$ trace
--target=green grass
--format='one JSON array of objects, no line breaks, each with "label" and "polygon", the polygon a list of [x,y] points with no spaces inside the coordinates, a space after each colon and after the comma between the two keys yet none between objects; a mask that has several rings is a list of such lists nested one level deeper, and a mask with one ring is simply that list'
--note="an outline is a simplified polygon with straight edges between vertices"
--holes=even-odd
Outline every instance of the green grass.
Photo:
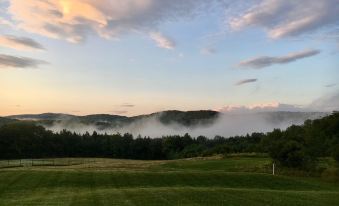
[{"label": "green grass", "polygon": [[164,164],[160,165],[161,168],[169,170],[173,170],[192,171],[196,170],[201,171],[212,171],[210,170],[216,171],[239,172],[256,172],[269,173],[271,169],[271,160],[267,158],[259,157],[231,157],[229,158],[221,159],[201,160],[197,159],[189,160],[181,160],[169,162]]},{"label": "green grass", "polygon": [[[284,205],[288,206],[299,205],[339,205],[339,185],[335,183],[325,182],[317,178],[281,176],[273,176],[265,172],[270,163],[269,159],[261,157],[234,157],[223,159],[200,159],[169,161],[143,161],[96,159],[89,161],[80,161],[84,164],[65,166],[29,166],[17,168],[8,168],[0,169],[0,205],[8,206],[13,205],[91,205],[97,206],[104,205],[229,205],[237,206],[248,205]],[[67,162],[66,158],[61,160]]]}]

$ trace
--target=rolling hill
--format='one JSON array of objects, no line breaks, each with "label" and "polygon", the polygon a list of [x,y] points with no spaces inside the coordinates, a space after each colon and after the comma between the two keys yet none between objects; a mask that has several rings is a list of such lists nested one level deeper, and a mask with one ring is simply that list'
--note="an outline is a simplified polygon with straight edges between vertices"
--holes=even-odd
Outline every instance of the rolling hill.
[{"label": "rolling hill", "polygon": [[166,111],[154,113],[146,115],[142,115],[130,117],[124,116],[105,114],[96,114],[83,116],[79,116],[67,114],[57,113],[30,114],[16,115],[8,116],[8,118],[19,120],[27,120],[40,122],[40,123],[49,125],[50,124],[59,122],[64,121],[71,123],[72,122],[78,122],[89,125],[91,124],[100,126],[105,127],[115,127],[132,123],[137,121],[146,119],[155,118],[159,119],[161,123],[166,124],[176,123],[181,125],[188,126],[193,126],[199,124],[204,124],[213,123],[219,115],[221,113],[214,111],[207,110],[195,111],[189,111],[185,112],[181,111],[172,110],[170,111]]},{"label": "rolling hill", "polygon": [[96,114],[83,116],[79,116],[67,114],[55,113],[33,114],[16,115],[5,117],[23,121],[33,121],[53,131],[58,131],[65,129],[81,133],[86,132],[100,131],[107,132],[119,132],[123,133],[128,132],[136,135],[140,134],[150,136],[158,136],[172,134],[183,134],[187,132],[196,135],[205,135],[209,136],[220,135],[228,136],[241,134],[245,134],[249,132],[262,132],[269,131],[275,128],[279,128],[283,129],[293,124],[301,124],[308,119],[317,119],[326,115],[326,113],[316,112],[272,112],[250,113],[239,114],[227,113],[222,113],[215,111],[208,110],[192,111],[183,111],[171,110],[146,115],[132,116],[133,117],[105,114]]}]

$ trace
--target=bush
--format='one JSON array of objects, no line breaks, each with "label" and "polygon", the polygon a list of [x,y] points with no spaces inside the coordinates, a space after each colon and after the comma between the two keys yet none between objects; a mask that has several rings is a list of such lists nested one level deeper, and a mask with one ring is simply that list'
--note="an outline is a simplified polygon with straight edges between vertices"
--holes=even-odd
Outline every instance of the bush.
[{"label": "bush", "polygon": [[327,181],[334,182],[338,182],[339,180],[339,169],[335,168],[328,168],[324,170],[321,175],[321,178]]},{"label": "bush", "polygon": [[339,145],[337,145],[334,147],[334,151],[332,153],[333,158],[335,159],[338,164],[339,164]]},{"label": "bush", "polygon": [[205,147],[201,145],[195,144],[191,144],[193,145],[190,145],[184,148],[184,150],[182,151],[180,156],[184,158],[188,158],[200,156],[205,149]]},{"label": "bush", "polygon": [[271,157],[281,165],[286,167],[293,168],[307,168],[311,167],[313,162],[312,158],[305,153],[305,150],[303,145],[295,141],[291,140],[289,141],[283,141],[273,147],[270,152]]}]

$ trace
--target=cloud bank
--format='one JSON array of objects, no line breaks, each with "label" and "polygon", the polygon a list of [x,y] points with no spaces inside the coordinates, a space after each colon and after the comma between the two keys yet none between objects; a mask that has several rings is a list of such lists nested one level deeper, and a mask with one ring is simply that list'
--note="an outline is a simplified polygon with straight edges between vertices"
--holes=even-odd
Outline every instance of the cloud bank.
[{"label": "cloud bank", "polygon": [[248,105],[228,105],[223,107],[218,110],[222,114],[211,124],[198,124],[190,127],[186,127],[177,123],[163,124],[159,119],[161,113],[157,116],[146,117],[138,119],[130,124],[120,126],[113,128],[100,129],[98,125],[88,125],[75,121],[70,121],[66,119],[51,126],[44,126],[54,131],[60,131],[65,129],[79,133],[91,132],[96,131],[100,133],[131,133],[135,136],[139,135],[153,137],[159,137],[169,135],[184,135],[186,132],[195,137],[202,135],[212,138],[217,135],[227,137],[239,135],[244,135],[255,132],[269,132],[276,128],[284,129],[293,124],[297,125],[302,124],[308,119],[316,119],[327,115],[334,110],[339,110],[339,93],[335,92],[321,97],[310,104],[306,106],[301,106],[288,104],[284,104],[276,102]]},{"label": "cloud bank", "polygon": [[338,16],[339,10],[339,4],[338,0],[293,0],[262,0],[259,4],[255,5],[237,17],[230,18],[229,24],[232,29],[237,30],[243,29],[251,26],[264,28],[267,32],[269,37],[276,39],[286,37],[293,37],[303,35],[307,35],[310,33],[333,27],[339,25],[339,20]]},{"label": "cloud bank", "polygon": [[204,0],[172,0],[168,1],[152,0],[102,0],[98,1],[94,0],[24,0],[3,0],[9,4],[7,12],[11,17],[11,22],[5,19],[0,17],[0,24],[4,24],[12,27],[18,27],[26,31],[46,36],[53,38],[64,39],[71,42],[79,42],[83,41],[90,35],[94,34],[104,38],[118,38],[128,33],[142,32],[146,34],[152,31],[157,31],[160,25],[169,22],[192,17],[213,12],[217,9],[221,11],[218,17],[220,21],[228,15],[227,24],[232,30],[240,30],[249,27],[260,27],[267,31],[269,37],[274,38],[293,37],[312,34],[317,32],[321,33],[334,32],[338,36],[338,30],[339,20],[338,15],[339,11],[338,0],[322,0],[318,1],[314,0],[274,0],[248,1],[212,0],[208,1]]},{"label": "cloud bank", "polygon": [[238,66],[259,69],[271,66],[275,64],[285,64],[289,63],[305,58],[309,57],[314,56],[320,53],[320,50],[310,49],[309,50],[299,51],[301,52],[290,53],[285,56],[276,57],[264,56],[254,58],[247,60],[245,60],[239,63]]},{"label": "cloud bank", "polygon": [[19,57],[8,55],[0,54],[0,69],[3,68],[36,68],[43,64],[47,64],[47,62],[40,60],[24,57]]},{"label": "cloud bank", "polygon": [[246,135],[247,133],[260,132],[266,132],[271,131],[276,128],[284,129],[293,124],[302,124],[307,119],[312,119],[320,117],[325,114],[317,113],[305,113],[303,114],[299,113],[295,114],[289,113],[245,113],[241,114],[229,113],[225,113],[220,115],[218,119],[213,124],[205,125],[196,125],[192,127],[187,127],[174,123],[164,125],[159,121],[159,117],[153,116],[155,117],[140,119],[130,124],[115,128],[111,128],[101,129],[94,125],[88,125],[77,122],[62,121],[51,126],[45,126],[49,129],[57,132],[65,129],[79,133],[92,132],[96,131],[100,133],[104,133],[113,134],[118,132],[121,133],[132,133],[135,137],[140,134],[141,136],[158,137],[170,135],[184,135],[186,132],[195,137],[202,135],[211,138],[215,137],[217,135],[227,137],[239,135]]},{"label": "cloud bank", "polygon": [[41,44],[30,38],[13,36],[11,35],[0,35],[0,46],[5,47],[21,50],[45,50],[45,49]]},{"label": "cloud bank", "polygon": [[311,103],[308,107],[309,109],[321,111],[329,111],[327,112],[335,111],[339,111],[339,93],[338,91],[333,93],[325,95],[317,99]]},{"label": "cloud bank", "polygon": [[292,112],[298,112],[305,111],[305,109],[297,105],[285,104],[284,104],[277,102],[270,102],[266,103],[248,105],[227,105],[217,110],[224,113],[240,113],[240,114],[244,113],[248,113],[267,112],[281,111]]},{"label": "cloud bank", "polygon": [[[173,0],[169,1],[149,0],[100,0],[102,1],[90,0],[75,1],[73,0],[47,0],[43,1],[31,0],[9,0],[9,5],[8,12],[19,27],[29,32],[35,33],[53,38],[64,39],[71,42],[80,42],[85,40],[88,35],[95,34],[105,38],[118,38],[126,33],[141,32],[149,33],[151,31],[157,30],[158,25],[162,23],[205,13],[209,8],[214,7],[224,0],[215,0],[210,1],[200,0]],[[172,47],[165,44],[165,48]]]}]

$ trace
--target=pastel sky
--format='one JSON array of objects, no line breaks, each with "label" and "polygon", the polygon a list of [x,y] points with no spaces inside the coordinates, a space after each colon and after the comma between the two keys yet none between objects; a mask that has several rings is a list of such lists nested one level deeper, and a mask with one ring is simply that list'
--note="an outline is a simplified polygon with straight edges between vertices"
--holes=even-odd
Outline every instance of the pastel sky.
[{"label": "pastel sky", "polygon": [[[228,111],[236,108],[249,109],[266,107],[287,110],[298,108],[307,108],[320,102],[321,98],[334,96],[338,97],[339,73],[339,0],[184,0],[10,0],[0,0],[0,116],[13,114],[55,112],[77,114],[105,113],[129,116],[171,109],[186,110],[210,109]],[[317,110],[330,110],[334,107],[323,108],[318,105]]]}]

